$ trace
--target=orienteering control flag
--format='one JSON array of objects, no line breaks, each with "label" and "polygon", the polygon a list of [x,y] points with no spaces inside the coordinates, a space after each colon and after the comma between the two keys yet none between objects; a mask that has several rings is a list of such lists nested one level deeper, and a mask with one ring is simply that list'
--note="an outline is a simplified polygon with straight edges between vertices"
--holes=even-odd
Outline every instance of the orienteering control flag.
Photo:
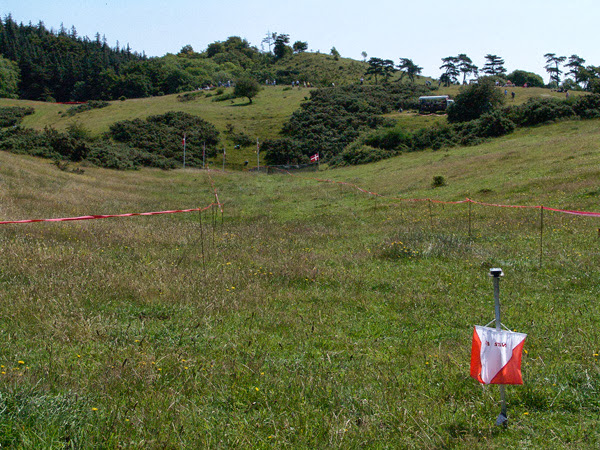
[{"label": "orienteering control flag", "polygon": [[310,158],[311,162],[315,162],[319,160],[319,154],[317,153],[313,155]]},{"label": "orienteering control flag", "polygon": [[470,375],[483,384],[523,384],[521,369],[521,360],[526,334],[513,332],[504,330],[498,331],[494,328],[475,326],[472,344]]}]

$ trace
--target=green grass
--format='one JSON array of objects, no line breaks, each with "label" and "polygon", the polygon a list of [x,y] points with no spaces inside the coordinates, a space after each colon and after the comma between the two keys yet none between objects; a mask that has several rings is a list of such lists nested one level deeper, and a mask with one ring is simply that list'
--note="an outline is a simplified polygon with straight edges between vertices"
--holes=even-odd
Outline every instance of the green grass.
[{"label": "green grass", "polygon": [[[472,238],[468,236],[468,206],[402,202],[394,197],[458,200],[468,196],[485,202],[551,206],[598,211],[599,121],[578,121],[523,130],[478,147],[412,153],[367,166],[321,172],[319,178],[355,183],[386,196],[376,200],[347,186],[317,181],[307,174],[295,177],[210,172],[226,211],[90,221],[0,226],[3,260],[0,269],[0,366],[0,444],[11,447],[185,447],[320,448],[335,447],[414,448],[597,447],[600,443],[597,425],[600,414],[600,317],[597,310],[599,268],[598,219],[545,213],[543,266],[539,264],[539,211],[472,206]],[[84,174],[61,173],[50,162],[0,152],[1,194],[0,219],[14,219],[148,211],[209,205],[214,198],[208,173],[196,170],[119,172],[87,168]],[[507,388],[510,425],[505,431],[492,425],[499,411],[497,387],[481,387],[468,376],[472,326],[493,319],[492,286],[486,270],[497,265],[505,270],[501,293],[504,324],[529,335],[523,360],[524,386]],[[430,183],[435,175],[444,176],[448,185],[433,189]]]},{"label": "green grass", "polygon": [[[261,142],[265,139],[278,137],[283,125],[309,94],[310,90],[306,88],[264,87],[250,105],[247,98],[215,102],[215,91],[211,91],[212,97],[203,96],[190,102],[179,102],[176,95],[110,102],[110,106],[81,113],[71,117],[61,116],[70,106],[66,105],[20,100],[0,99],[0,106],[33,106],[37,112],[23,120],[23,126],[41,130],[49,126],[63,131],[69,124],[79,123],[96,135],[106,132],[114,122],[163,114],[169,111],[182,111],[199,116],[215,125],[220,132],[225,132],[227,124],[232,124],[236,132],[244,132],[254,139],[258,137]],[[230,142],[226,141],[229,162],[239,163],[252,158],[254,152],[252,148],[248,149],[234,150]],[[224,90],[225,95],[234,91],[232,87]]]}]

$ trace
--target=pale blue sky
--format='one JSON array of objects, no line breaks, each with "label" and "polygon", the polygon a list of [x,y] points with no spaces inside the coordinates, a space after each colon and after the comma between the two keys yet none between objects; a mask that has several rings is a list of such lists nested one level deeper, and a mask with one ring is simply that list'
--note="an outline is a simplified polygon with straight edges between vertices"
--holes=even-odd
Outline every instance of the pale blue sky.
[{"label": "pale blue sky", "polygon": [[587,60],[587,64],[600,65],[600,51],[597,20],[600,15],[600,0],[528,0],[523,2],[459,0],[451,1],[429,0],[395,1],[373,0],[268,2],[251,0],[210,1],[172,0],[168,2],[153,0],[0,0],[0,14],[4,17],[10,12],[15,20],[25,23],[43,21],[48,28],[58,28],[62,22],[67,29],[74,25],[80,35],[94,36],[97,31],[105,35],[112,46],[118,41],[150,56],[161,56],[168,52],[176,54],[183,45],[190,44],[198,51],[205,49],[209,43],[235,35],[243,37],[259,48],[261,39],[269,31],[289,34],[292,41],[307,41],[310,49],[328,53],[334,45],[343,57],[361,59],[361,52],[366,51],[368,55],[393,60],[397,63],[401,57],[410,58],[425,69],[423,74],[438,77],[442,57],[466,52],[480,68],[485,63],[484,56],[489,53],[504,57],[508,71],[520,69],[536,72],[548,80],[543,55],[549,52],[567,56],[577,54]]}]

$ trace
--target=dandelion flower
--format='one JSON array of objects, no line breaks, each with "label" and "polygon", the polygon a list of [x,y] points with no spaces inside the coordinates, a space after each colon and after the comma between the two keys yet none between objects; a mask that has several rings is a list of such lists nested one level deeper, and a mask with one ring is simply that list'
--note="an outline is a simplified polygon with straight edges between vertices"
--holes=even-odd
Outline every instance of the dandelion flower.
[{"label": "dandelion flower", "polygon": [[98,408],[94,407],[93,406],[92,411],[98,411]]},{"label": "dandelion flower", "polygon": [[21,360],[20,361],[19,359],[18,364],[25,364],[25,362]]}]

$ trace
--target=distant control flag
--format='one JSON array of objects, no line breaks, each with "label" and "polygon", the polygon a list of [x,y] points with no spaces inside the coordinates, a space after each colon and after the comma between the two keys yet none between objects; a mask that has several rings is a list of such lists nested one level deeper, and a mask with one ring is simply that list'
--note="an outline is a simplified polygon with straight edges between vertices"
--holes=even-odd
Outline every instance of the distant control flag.
[{"label": "distant control flag", "polygon": [[310,157],[311,162],[315,162],[319,161],[320,157],[319,159],[319,153],[317,153],[315,154]]},{"label": "distant control flag", "polygon": [[472,344],[470,375],[483,384],[523,384],[521,369],[521,362],[524,343],[527,335],[520,333],[503,330],[499,331],[492,328],[475,325]]}]

